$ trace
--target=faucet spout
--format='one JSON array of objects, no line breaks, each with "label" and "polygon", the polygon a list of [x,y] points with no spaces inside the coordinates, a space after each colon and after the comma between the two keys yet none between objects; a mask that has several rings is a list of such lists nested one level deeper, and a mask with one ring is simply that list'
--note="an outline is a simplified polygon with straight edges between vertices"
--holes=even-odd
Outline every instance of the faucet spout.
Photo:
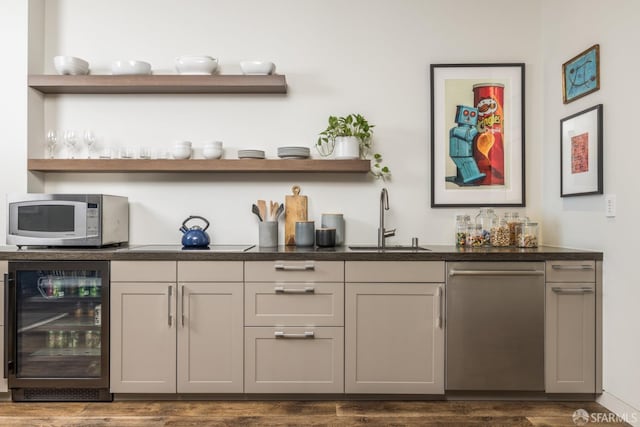
[{"label": "faucet spout", "polygon": [[386,244],[386,238],[390,237],[395,235],[395,229],[390,230],[386,230],[384,224],[384,211],[389,209],[389,205],[388,192],[386,188],[382,188],[380,196],[380,212],[378,234],[378,248],[384,249]]}]

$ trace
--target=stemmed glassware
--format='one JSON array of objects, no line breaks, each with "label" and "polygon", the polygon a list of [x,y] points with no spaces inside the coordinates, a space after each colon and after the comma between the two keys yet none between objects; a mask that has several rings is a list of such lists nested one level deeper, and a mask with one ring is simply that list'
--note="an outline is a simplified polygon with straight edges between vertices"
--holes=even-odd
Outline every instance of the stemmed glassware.
[{"label": "stemmed glassware", "polygon": [[70,158],[73,159],[74,157],[77,140],[76,130],[66,130],[64,133],[64,141],[67,148],[68,149]]},{"label": "stemmed glassware", "polygon": [[84,133],[84,141],[87,146],[87,158],[90,159],[91,157],[91,149],[94,144],[95,144],[96,140],[95,134],[90,130],[86,130]]},{"label": "stemmed glassware", "polygon": [[58,132],[55,130],[49,130],[46,135],[46,142],[47,154],[50,159],[54,159],[55,148],[58,142]]}]

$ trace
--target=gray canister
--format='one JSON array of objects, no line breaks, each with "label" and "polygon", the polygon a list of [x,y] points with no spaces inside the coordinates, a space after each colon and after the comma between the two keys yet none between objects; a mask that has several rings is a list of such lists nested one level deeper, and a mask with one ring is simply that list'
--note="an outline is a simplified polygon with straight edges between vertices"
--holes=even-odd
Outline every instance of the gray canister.
[{"label": "gray canister", "polygon": [[274,247],[278,246],[278,221],[266,221],[259,223],[259,247]]},{"label": "gray canister", "polygon": [[314,246],[315,240],[315,225],[314,221],[297,221],[295,227],[295,240],[296,246],[305,247]]},{"label": "gray canister", "polygon": [[345,223],[344,218],[342,213],[323,213],[321,216],[321,228],[336,228],[336,239],[335,244],[338,246],[343,245],[345,240]]}]

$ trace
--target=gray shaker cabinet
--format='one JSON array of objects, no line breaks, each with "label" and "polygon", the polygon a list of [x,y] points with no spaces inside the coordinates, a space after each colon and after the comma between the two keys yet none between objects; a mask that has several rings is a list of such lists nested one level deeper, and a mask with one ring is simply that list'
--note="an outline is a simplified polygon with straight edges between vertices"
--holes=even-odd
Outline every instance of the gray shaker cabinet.
[{"label": "gray shaker cabinet", "polygon": [[601,371],[596,367],[600,365],[597,341],[601,340],[601,332],[597,325],[597,317],[601,311],[596,308],[600,305],[601,287],[601,280],[597,279],[600,273],[595,267],[600,264],[593,261],[546,261],[546,307],[545,330],[545,392],[550,393],[595,393],[601,391]]},{"label": "gray shaker cabinet", "polygon": [[384,262],[354,261],[345,264],[345,393],[421,394],[444,394],[444,262],[426,262],[402,261]]},{"label": "gray shaker cabinet", "polygon": [[245,393],[344,393],[344,261],[311,261],[247,261],[245,267]]},{"label": "gray shaker cabinet", "polygon": [[113,261],[112,265],[111,310],[111,391],[117,393],[238,393],[243,391],[242,358],[243,348],[242,300],[243,295],[242,276],[242,262]]}]

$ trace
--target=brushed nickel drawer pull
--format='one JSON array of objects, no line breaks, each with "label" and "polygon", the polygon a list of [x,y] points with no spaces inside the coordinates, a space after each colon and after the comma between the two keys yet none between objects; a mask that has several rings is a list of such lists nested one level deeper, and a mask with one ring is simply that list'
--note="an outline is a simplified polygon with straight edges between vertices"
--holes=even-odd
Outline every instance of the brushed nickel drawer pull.
[{"label": "brushed nickel drawer pull", "polygon": [[169,285],[168,288],[168,324],[171,328],[172,324],[172,304],[171,304],[173,289],[172,285]]},{"label": "brushed nickel drawer pull", "polygon": [[444,320],[443,319],[443,296],[442,287],[438,286],[437,290],[438,306],[438,311],[436,321],[436,327],[442,329],[443,327]]},{"label": "brushed nickel drawer pull", "polygon": [[274,266],[275,270],[286,271],[311,271],[315,270],[315,266],[314,262],[310,261],[311,262],[306,262],[302,265],[290,265],[283,263],[276,263]]},{"label": "brushed nickel drawer pull", "polygon": [[309,286],[302,288],[296,289],[286,288],[283,286],[276,286],[274,289],[275,293],[284,294],[310,294],[315,293],[315,288],[310,286]]},{"label": "brushed nickel drawer pull", "polygon": [[449,277],[458,276],[537,276],[544,275],[544,271],[540,270],[461,270],[451,269],[449,273]]},{"label": "brushed nickel drawer pull", "polygon": [[314,331],[306,331],[303,333],[286,333],[283,331],[275,331],[274,334],[275,338],[288,339],[310,339],[315,338],[315,336]]},{"label": "brushed nickel drawer pull", "polygon": [[593,265],[585,264],[587,265],[562,265],[552,264],[552,269],[555,270],[592,270],[594,269]]},{"label": "brushed nickel drawer pull", "polygon": [[552,287],[552,291],[556,293],[573,294],[580,294],[593,293],[594,291],[592,288],[588,287],[574,288],[570,288]]}]

